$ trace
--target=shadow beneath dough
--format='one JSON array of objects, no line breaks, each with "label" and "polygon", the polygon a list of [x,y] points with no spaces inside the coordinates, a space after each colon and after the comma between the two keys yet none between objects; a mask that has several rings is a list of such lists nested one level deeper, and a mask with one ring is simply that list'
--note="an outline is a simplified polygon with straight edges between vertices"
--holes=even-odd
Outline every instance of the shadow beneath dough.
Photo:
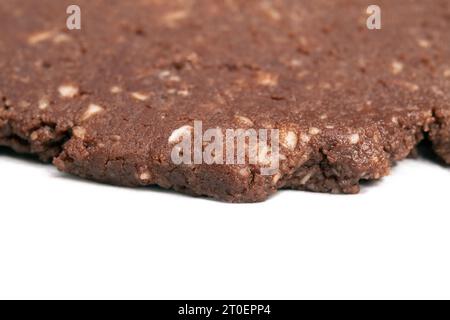
[{"label": "shadow beneath dough", "polygon": [[424,139],[417,147],[417,155],[422,159],[428,162],[431,162],[447,168],[450,167],[450,165],[445,163],[434,151],[433,149],[432,142],[428,139]]},{"label": "shadow beneath dough", "polygon": [[[146,192],[150,191],[163,194],[171,194],[175,196],[179,196],[183,197],[192,198],[192,196],[174,191],[175,190],[168,190],[155,185],[149,186],[132,188],[114,185],[103,183],[96,181],[85,179],[75,176],[59,171],[50,163],[45,163],[39,160],[36,156],[28,154],[21,154],[15,152],[9,148],[0,146],[0,159],[5,158],[11,159],[18,162],[23,162],[32,165],[55,170],[51,170],[50,175],[59,179],[63,179],[74,182],[84,183],[98,185],[102,185],[102,187],[114,188],[118,188],[136,191],[137,192]],[[216,200],[205,197],[197,197],[202,198],[209,200],[216,201]]]},{"label": "shadow beneath dough", "polygon": [[[52,175],[58,178],[79,182],[101,185],[105,187],[114,188],[121,188],[129,190],[133,190],[139,192],[146,192],[151,191],[156,193],[169,194],[176,196],[185,197],[190,199],[195,198],[221,203],[232,204],[204,196],[194,196],[187,193],[180,192],[169,189],[165,189],[156,185],[132,188],[107,184],[95,181],[85,179],[58,171],[53,171]],[[449,166],[433,151],[432,144],[428,139],[424,139],[417,147],[415,153],[414,151],[410,158],[419,158],[433,164],[437,164],[448,169]],[[5,157],[12,158],[17,160],[44,167],[51,167],[47,164],[42,162],[35,156],[27,154],[19,154],[6,147],[0,147],[0,158]],[[383,183],[383,179],[378,180],[360,180],[361,189],[361,193],[369,192],[371,188],[378,187]],[[284,191],[293,191],[290,189],[282,189],[269,197],[266,201],[278,196]],[[332,196],[350,196],[348,195],[338,194]],[[398,165],[395,163],[392,168]]]},{"label": "shadow beneath dough", "polygon": [[17,153],[12,150],[9,148],[0,146],[0,158],[3,157],[25,162],[31,163],[35,165],[39,165],[46,166],[47,164],[39,160],[36,156],[28,154],[23,154]]},{"label": "shadow beneath dough", "polygon": [[221,202],[220,201],[204,196],[193,196],[186,193],[180,192],[170,189],[166,189],[156,185],[145,186],[139,187],[129,187],[105,183],[93,180],[86,179],[59,171],[56,171],[51,174],[55,177],[59,179],[63,179],[75,182],[83,183],[87,183],[101,186],[104,188],[115,188],[127,190],[130,190],[134,192],[147,192],[151,191],[152,193],[167,194],[174,196],[187,198],[191,199],[196,198],[217,202]]}]

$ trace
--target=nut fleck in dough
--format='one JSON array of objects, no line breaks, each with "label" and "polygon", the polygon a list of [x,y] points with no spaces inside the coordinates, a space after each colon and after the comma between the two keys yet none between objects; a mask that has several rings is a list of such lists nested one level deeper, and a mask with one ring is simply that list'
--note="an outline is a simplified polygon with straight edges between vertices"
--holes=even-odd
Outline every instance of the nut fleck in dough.
[{"label": "nut fleck in dough", "polygon": [[77,86],[67,84],[69,85],[62,85],[58,87],[58,91],[60,96],[63,98],[74,98],[79,92],[79,90]]},{"label": "nut fleck in dough", "polygon": [[138,92],[134,92],[130,95],[133,95],[131,96],[137,100],[141,101],[145,101],[149,99],[149,95],[147,95],[143,93]]},{"label": "nut fleck in dough", "polygon": [[81,121],[84,121],[90,118],[95,115],[104,111],[104,108],[96,104],[90,104],[86,110],[83,114],[81,118]]},{"label": "nut fleck in dough", "polygon": [[[312,0],[272,1],[164,1],[146,0],[134,1],[78,0],[76,4],[83,8],[83,29],[74,31],[65,30],[60,21],[66,10],[66,2],[53,0],[0,1],[1,16],[0,27],[4,32],[0,42],[0,145],[9,147],[18,152],[34,154],[42,160],[52,162],[62,171],[85,178],[118,185],[136,187],[154,184],[181,192],[233,202],[263,201],[279,189],[285,188],[332,193],[358,193],[361,180],[376,180],[388,175],[393,164],[409,156],[423,139],[428,139],[437,155],[445,162],[450,163],[450,43],[448,39],[450,27],[448,0],[376,1],[389,18],[382,23],[382,30],[370,30],[365,27],[365,4],[359,0],[337,1]],[[250,146],[248,138],[243,144],[248,148],[245,163],[211,164],[193,162],[179,165],[171,161],[173,147],[184,154],[179,142],[186,137],[191,138],[191,148],[218,157],[221,151],[211,148],[212,141],[198,141],[196,121],[201,121],[203,133],[210,129],[254,131],[278,129],[279,135],[279,163],[270,176],[262,174],[273,162],[271,149],[266,145]],[[225,141],[236,147],[235,142]]]},{"label": "nut fleck in dough", "polygon": [[292,132],[291,130],[286,133],[284,138],[283,145],[287,148],[292,151],[293,150],[296,148],[298,139],[297,135],[293,130]]}]

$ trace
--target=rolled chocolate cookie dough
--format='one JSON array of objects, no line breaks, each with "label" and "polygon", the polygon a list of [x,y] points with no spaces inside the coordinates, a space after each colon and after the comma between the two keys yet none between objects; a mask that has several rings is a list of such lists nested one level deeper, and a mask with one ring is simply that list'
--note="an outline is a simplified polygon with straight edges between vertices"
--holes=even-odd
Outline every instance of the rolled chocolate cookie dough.
[{"label": "rolled chocolate cookie dough", "polygon": [[[386,176],[394,163],[409,156],[423,139],[430,140],[435,153],[450,164],[450,2],[446,0],[376,1],[381,10],[381,29],[369,29],[367,25],[369,1],[289,0],[166,1],[154,0],[126,1],[0,0],[0,145],[50,161],[62,171],[88,179],[130,187],[156,185],[186,193],[233,202],[252,202],[264,200],[279,189],[286,188],[335,193],[358,193],[360,180],[375,180]],[[262,174],[262,169],[267,167],[267,158],[258,153],[256,160],[239,163],[173,162],[173,153],[181,139],[193,133],[195,121],[201,122],[203,130],[276,130],[279,134],[279,164],[271,174]],[[74,2],[81,8],[81,29],[69,30],[66,25],[68,17],[65,9]]]}]

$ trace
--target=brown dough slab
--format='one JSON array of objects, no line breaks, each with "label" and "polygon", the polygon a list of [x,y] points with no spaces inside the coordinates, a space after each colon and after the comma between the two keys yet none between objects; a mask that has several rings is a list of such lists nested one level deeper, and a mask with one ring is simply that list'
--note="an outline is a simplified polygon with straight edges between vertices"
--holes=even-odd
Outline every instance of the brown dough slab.
[{"label": "brown dough slab", "polygon": [[[360,180],[373,180],[388,175],[392,164],[410,155],[420,141],[429,138],[436,153],[446,162],[450,163],[450,5],[449,0],[377,1],[382,10],[382,30],[368,30],[366,9],[372,1],[286,0],[270,1],[232,0],[221,1],[103,0],[63,1],[57,0],[0,0],[0,97],[0,144],[20,152],[34,154],[44,161],[52,161],[61,170],[84,178],[126,186],[156,185],[195,195],[204,195],[225,201],[242,202],[262,201],[279,189],[286,188],[335,193],[357,193]],[[170,159],[171,145],[168,140],[174,130],[193,125],[193,120],[202,120],[204,128],[276,128],[280,130],[282,160],[277,175],[261,176],[261,165],[174,165]],[[70,31],[66,28],[66,7],[74,2],[82,9],[82,29]]]}]

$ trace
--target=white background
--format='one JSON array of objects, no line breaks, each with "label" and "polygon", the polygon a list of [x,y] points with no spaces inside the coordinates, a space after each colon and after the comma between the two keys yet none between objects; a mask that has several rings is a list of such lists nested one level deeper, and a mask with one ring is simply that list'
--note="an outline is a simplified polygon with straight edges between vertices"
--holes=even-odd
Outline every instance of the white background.
[{"label": "white background", "polygon": [[385,298],[450,298],[450,170],[427,160],[406,160],[395,167],[391,176],[378,183],[364,187],[361,194],[353,196],[318,194],[295,191],[283,191],[264,203],[239,205],[226,204],[204,199],[197,199],[151,188],[135,190],[102,185],[83,181],[60,174],[55,168],[8,154],[4,150],[0,152],[0,298],[72,298],[219,299]]}]

